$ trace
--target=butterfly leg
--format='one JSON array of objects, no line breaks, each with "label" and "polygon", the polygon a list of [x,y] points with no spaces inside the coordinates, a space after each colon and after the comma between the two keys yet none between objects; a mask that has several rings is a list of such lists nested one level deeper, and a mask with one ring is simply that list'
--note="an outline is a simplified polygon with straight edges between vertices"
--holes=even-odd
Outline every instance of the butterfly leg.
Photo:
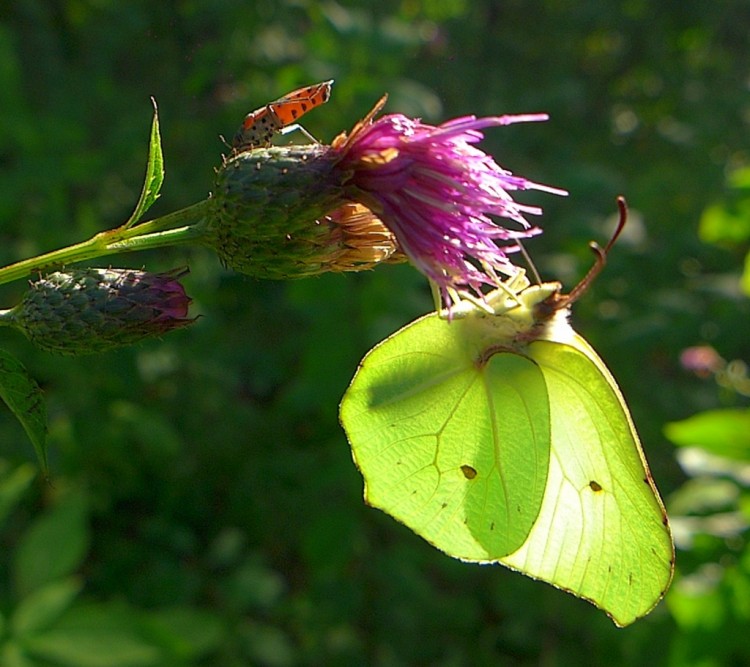
[{"label": "butterfly leg", "polygon": [[319,144],[321,143],[312,135],[301,125],[295,123],[281,128],[278,132],[283,135],[287,134],[293,131],[299,131],[307,137],[312,143]]}]

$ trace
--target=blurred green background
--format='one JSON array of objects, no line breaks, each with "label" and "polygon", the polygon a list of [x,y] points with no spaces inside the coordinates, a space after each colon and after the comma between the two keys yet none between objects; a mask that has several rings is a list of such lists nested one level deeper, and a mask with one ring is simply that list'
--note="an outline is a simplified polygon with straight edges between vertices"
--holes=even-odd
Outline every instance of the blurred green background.
[{"label": "blurred green background", "polygon": [[[301,85],[335,78],[332,100],[305,118],[306,129],[325,142],[353,124],[387,90],[389,109],[436,122],[463,115],[549,111],[551,122],[490,130],[482,147],[517,174],[571,191],[565,200],[533,192],[518,198],[544,207],[544,235],[528,245],[543,277],[574,285],[592,262],[588,241],[605,241],[612,228],[616,194],[626,194],[633,216],[603,275],[574,310],[574,325],[604,357],[628,399],[654,475],[672,513],[678,543],[676,580],[664,603],[634,626],[620,630],[591,605],[502,568],[465,565],[444,556],[389,518],[362,504],[362,483],[337,420],[337,405],[361,357],[373,344],[432,307],[425,281],[407,265],[287,283],[260,282],[225,271],[208,251],[179,249],[110,258],[101,263],[161,270],[188,263],[197,325],[136,348],[89,358],[60,358],[41,353],[12,331],[0,331],[0,345],[19,357],[44,388],[49,407],[52,483],[38,479],[31,447],[9,411],[0,414],[0,666],[177,666],[410,665],[693,665],[703,667],[750,664],[750,551],[747,547],[749,427],[732,432],[733,459],[717,458],[689,430],[678,449],[665,437],[665,425],[708,409],[747,406],[747,378],[741,361],[699,378],[680,367],[680,352],[690,345],[711,344],[725,360],[750,359],[750,307],[741,279],[750,234],[749,157],[750,5],[742,0],[586,1],[537,0],[223,1],[5,0],[0,6],[0,265],[78,241],[125,221],[141,189],[153,95],[159,104],[167,174],[162,196],[150,213],[157,216],[205,198],[225,148],[218,135],[231,136],[246,113]],[[0,288],[3,308],[15,303],[26,286],[21,281]]]}]

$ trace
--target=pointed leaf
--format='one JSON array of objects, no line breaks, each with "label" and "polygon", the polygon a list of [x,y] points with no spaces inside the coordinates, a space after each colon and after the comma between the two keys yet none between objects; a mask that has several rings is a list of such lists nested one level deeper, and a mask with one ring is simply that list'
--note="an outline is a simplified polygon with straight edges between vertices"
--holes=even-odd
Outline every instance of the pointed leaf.
[{"label": "pointed leaf", "polygon": [[149,150],[145,180],[138,202],[133,213],[123,227],[127,229],[138,221],[157,199],[164,179],[164,162],[159,129],[157,102],[152,98],[154,109],[154,114],[150,133]]},{"label": "pointed leaf", "polygon": [[7,352],[0,350],[0,396],[20,422],[26,432],[34,447],[42,469],[46,475],[48,469],[46,436],[47,432],[47,415],[42,391],[20,362]]}]

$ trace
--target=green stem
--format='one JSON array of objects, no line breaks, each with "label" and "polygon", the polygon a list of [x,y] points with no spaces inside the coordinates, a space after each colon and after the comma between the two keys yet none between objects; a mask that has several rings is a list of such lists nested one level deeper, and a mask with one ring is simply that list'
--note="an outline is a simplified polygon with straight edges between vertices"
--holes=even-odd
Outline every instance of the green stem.
[{"label": "green stem", "polygon": [[202,237],[202,225],[198,224],[210,213],[211,200],[209,199],[153,220],[139,224],[127,229],[120,227],[97,234],[89,240],[18,262],[0,269],[0,285],[9,282],[56,267],[114,254],[181,244],[198,242]]},{"label": "green stem", "polygon": [[197,227],[191,225],[183,227],[142,235],[132,237],[124,241],[112,243],[107,246],[108,254],[115,254],[121,252],[137,251],[175,245],[199,242],[204,236],[203,230],[195,228]]}]

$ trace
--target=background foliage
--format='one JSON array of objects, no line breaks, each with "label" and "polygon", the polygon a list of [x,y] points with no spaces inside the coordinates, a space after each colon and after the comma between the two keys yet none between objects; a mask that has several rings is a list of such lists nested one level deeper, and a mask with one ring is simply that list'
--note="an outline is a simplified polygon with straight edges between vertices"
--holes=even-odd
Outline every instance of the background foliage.
[{"label": "background foliage", "polygon": [[[337,404],[361,357],[374,343],[431,307],[429,292],[410,267],[384,267],[373,273],[267,284],[226,272],[209,252],[180,250],[115,258],[115,264],[159,270],[189,262],[188,288],[202,317],[194,328],[137,348],[85,359],[56,358],[38,352],[12,332],[2,332],[1,345],[20,357],[45,390],[50,410],[52,484],[37,479],[25,433],[8,412],[0,413],[0,665],[19,665],[270,665],[725,665],[750,663],[750,552],[746,547],[748,445],[729,463],[694,448],[677,451],[664,435],[665,425],[710,408],[747,406],[744,368],[699,379],[680,368],[679,355],[686,346],[711,343],[725,359],[750,359],[749,309],[740,278],[748,245],[748,4],[739,0],[645,2],[402,0],[322,2],[7,0],[0,6],[0,264],[81,240],[124,221],[139,195],[151,115],[150,94],[159,101],[167,174],[162,196],[151,212],[160,215],[204,198],[224,147],[218,135],[231,136],[245,113],[302,84],[336,78],[332,101],[306,118],[306,128],[324,141],[353,124],[387,90],[390,108],[434,122],[460,115],[548,111],[551,122],[491,131],[484,145],[507,169],[570,190],[570,198],[523,197],[545,206],[545,234],[529,247],[543,277],[573,285],[592,261],[586,242],[606,239],[617,193],[627,195],[634,217],[603,275],[575,311],[575,325],[609,364],[630,403],[658,484],[672,510],[679,542],[678,577],[664,605],[632,627],[620,631],[590,605],[498,567],[475,567],[452,561],[361,501],[361,482],[337,419]],[[15,304],[24,284],[0,288],[4,305]],[[679,444],[703,444],[690,430]]]}]

